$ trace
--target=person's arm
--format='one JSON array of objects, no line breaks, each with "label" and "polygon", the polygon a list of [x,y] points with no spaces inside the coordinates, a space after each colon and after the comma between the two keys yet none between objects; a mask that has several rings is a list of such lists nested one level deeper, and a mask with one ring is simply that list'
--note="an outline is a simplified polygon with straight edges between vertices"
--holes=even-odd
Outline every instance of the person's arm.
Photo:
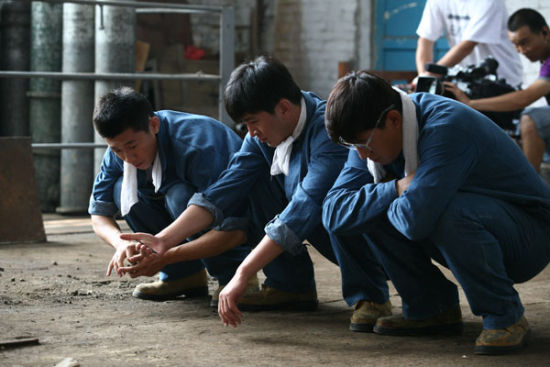
[{"label": "person's arm", "polygon": [[416,54],[415,56],[418,75],[426,75],[425,64],[434,62],[433,52],[434,42],[422,37],[418,38]]},{"label": "person's arm", "polygon": [[247,238],[246,233],[240,230],[232,231],[222,231],[210,230],[210,231],[196,239],[175,247],[171,248],[161,255],[153,251],[155,241],[159,239],[152,235],[143,234],[141,238],[141,244],[138,244],[136,248],[140,253],[129,258],[129,261],[137,265],[119,268],[123,274],[127,273],[133,278],[140,276],[151,276],[153,275],[169,264],[185,261],[207,258],[218,255],[245,242]]},{"label": "person's arm", "polygon": [[[441,215],[470,174],[477,162],[478,152],[478,147],[473,141],[472,135],[476,131],[468,131],[442,125],[430,128],[426,128],[422,131],[419,149],[420,164],[407,190],[392,202],[387,211],[388,219],[397,230],[410,240],[417,241],[427,238],[434,230]],[[477,118],[470,113],[460,118]]]},{"label": "person's arm", "polygon": [[385,213],[389,206],[398,196],[398,185],[396,180],[374,184],[372,175],[369,173],[366,162],[360,158],[357,152],[354,150],[349,153],[348,159],[338,178],[324,200],[323,207],[323,224],[328,231],[337,234],[344,234],[363,233],[368,222],[380,215]]},{"label": "person's arm", "polygon": [[281,213],[265,226],[265,233],[285,250],[292,254],[297,254],[305,250],[303,241],[322,224],[322,205],[323,201],[339,174],[346,160],[348,150],[330,141],[323,124],[316,122],[307,133],[308,145],[302,147],[303,160],[309,159],[306,174],[297,185],[290,201]]},{"label": "person's arm", "polygon": [[445,89],[451,92],[455,95],[456,99],[472,108],[482,111],[512,111],[524,108],[540,98],[550,93],[550,81],[543,79],[537,79],[526,89],[508,93],[495,97],[476,99],[471,99],[453,83],[448,82],[444,82]]},{"label": "person's arm", "polygon": [[213,215],[207,209],[194,205],[190,205],[177,219],[155,236],[155,240],[151,241],[151,235],[146,233],[128,233],[120,234],[121,240],[131,240],[145,243],[150,242],[149,246],[160,254],[162,254],[183,242],[188,238],[197,233],[209,227],[213,220]]},{"label": "person's arm", "polygon": [[245,293],[248,281],[256,273],[283,252],[283,249],[266,235],[262,240],[254,249],[243,261],[237,270],[231,281],[227,284],[219,295],[218,312],[221,319],[225,326],[231,325],[235,327],[240,324],[242,315],[237,306],[239,300]]},{"label": "person's arm", "polygon": [[[264,160],[257,148],[257,143],[248,135],[239,152],[234,154],[227,169],[221,173],[215,182],[206,188],[204,192],[193,195],[189,201],[187,209],[172,223],[156,235],[157,240],[150,246],[161,254],[178,245],[193,235],[213,226],[220,226],[220,231],[225,229],[223,225],[225,216],[242,211],[242,205],[247,195],[247,188],[254,184],[258,173],[263,167],[260,167]],[[120,238],[141,241],[148,238],[147,233],[123,234]],[[245,229],[232,227],[232,229]]]},{"label": "person's arm", "polygon": [[115,248],[115,253],[109,262],[106,274],[108,276],[110,275],[113,269],[121,276],[120,268],[124,266],[124,259],[131,257],[136,253],[135,243],[131,241],[125,240],[120,238],[121,232],[120,228],[114,219],[115,218],[99,215],[91,215],[91,220],[93,229],[97,236],[99,237],[108,244]]},{"label": "person's arm", "polygon": [[458,64],[467,56],[471,53],[476,46],[477,42],[470,41],[468,40],[464,40],[453,47],[447,51],[445,55],[439,60],[437,62],[438,65],[442,65],[448,67],[452,67]]}]

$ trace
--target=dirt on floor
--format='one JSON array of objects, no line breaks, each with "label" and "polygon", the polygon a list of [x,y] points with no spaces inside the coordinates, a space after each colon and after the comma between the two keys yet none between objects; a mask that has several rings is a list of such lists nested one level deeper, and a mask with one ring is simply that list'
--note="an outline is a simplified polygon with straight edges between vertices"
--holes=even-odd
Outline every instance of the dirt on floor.
[{"label": "dirt on floor", "polygon": [[[320,308],[314,312],[267,312],[245,313],[244,323],[239,328],[224,327],[215,312],[210,308],[208,298],[174,300],[163,302],[143,301],[132,297],[131,293],[136,284],[152,279],[106,278],[105,271],[113,250],[94,236],[88,218],[75,218],[50,215],[45,217],[45,226],[48,239],[46,243],[0,245],[0,343],[17,338],[38,338],[40,344],[0,349],[0,366],[54,366],[69,357],[82,366],[312,366],[320,365],[343,366],[358,365],[393,366],[550,366],[550,270],[546,270],[530,282],[517,286],[525,306],[532,333],[529,345],[519,354],[493,357],[473,355],[473,343],[481,328],[481,320],[472,315],[462,292],[461,305],[465,322],[464,334],[458,336],[436,337],[389,337],[366,333],[355,333],[348,330],[351,309],[341,300],[339,269],[310,248],[315,267]],[[400,299],[392,287],[391,298],[394,313],[400,313]],[[212,281],[211,291],[217,286]]]}]

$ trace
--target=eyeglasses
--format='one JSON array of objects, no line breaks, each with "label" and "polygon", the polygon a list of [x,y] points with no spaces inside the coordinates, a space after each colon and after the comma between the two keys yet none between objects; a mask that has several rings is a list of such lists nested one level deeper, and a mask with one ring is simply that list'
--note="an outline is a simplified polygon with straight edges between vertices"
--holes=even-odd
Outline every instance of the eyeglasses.
[{"label": "eyeglasses", "polygon": [[370,134],[365,143],[352,143],[346,142],[340,135],[339,140],[339,144],[349,149],[358,149],[356,148],[365,149],[371,151],[370,144],[372,140],[374,132],[378,127],[384,119],[386,114],[391,110],[397,108],[392,104],[381,112]]}]

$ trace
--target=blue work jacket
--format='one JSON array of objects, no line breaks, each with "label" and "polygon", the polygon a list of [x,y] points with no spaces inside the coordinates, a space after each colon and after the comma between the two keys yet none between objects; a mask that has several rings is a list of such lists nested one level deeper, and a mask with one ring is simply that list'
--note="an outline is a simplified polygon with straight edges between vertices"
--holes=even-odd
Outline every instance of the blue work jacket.
[{"label": "blue work jacket", "polygon": [[[522,206],[526,209],[550,219],[550,189],[541,179],[514,141],[489,119],[480,113],[456,101],[440,96],[424,93],[410,95],[415,106],[419,125],[418,151],[419,165],[410,186],[401,196],[397,195],[395,180],[376,184],[367,169],[366,162],[360,158],[356,151],[351,151],[344,168],[323,203],[323,224],[328,230],[337,234],[363,233],[376,229],[368,226],[380,215],[385,215],[397,230],[411,240],[427,239],[434,230],[440,217],[457,192],[473,193],[493,197]],[[385,166],[386,171],[393,173],[398,179],[403,177],[404,160],[401,154],[392,164]]]},{"label": "blue work jacket", "polygon": [[324,127],[325,102],[311,92],[302,92],[306,105],[307,115],[304,130],[293,144],[290,160],[288,177],[282,174],[272,176],[272,182],[284,191],[286,199],[284,203],[273,203],[274,197],[249,198],[250,188],[256,183],[261,175],[270,171],[275,149],[248,134],[239,152],[235,154],[228,168],[215,183],[202,193],[194,196],[189,203],[204,207],[212,212],[215,218],[214,225],[221,223],[230,208],[241,203],[245,200],[261,200],[262,205],[275,205],[285,208],[265,226],[265,233],[286,251],[295,254],[304,250],[302,243],[315,230],[324,230],[321,222],[322,202],[344,164],[347,156],[347,149],[337,145],[330,140]]},{"label": "blue work jacket", "polygon": [[[196,192],[203,191],[216,180],[219,175],[227,166],[233,154],[239,150],[242,140],[228,127],[222,123],[209,117],[168,110],[154,112],[160,121],[160,128],[157,137],[157,145],[162,168],[162,181],[159,193],[164,194],[174,183],[182,183],[186,186],[188,199]],[[111,149],[107,149],[102,162],[100,170],[95,180],[89,206],[89,213],[94,215],[113,216],[118,211],[113,198],[113,188],[115,183],[123,174],[123,162]],[[146,172],[138,169],[138,191],[147,184]]]}]

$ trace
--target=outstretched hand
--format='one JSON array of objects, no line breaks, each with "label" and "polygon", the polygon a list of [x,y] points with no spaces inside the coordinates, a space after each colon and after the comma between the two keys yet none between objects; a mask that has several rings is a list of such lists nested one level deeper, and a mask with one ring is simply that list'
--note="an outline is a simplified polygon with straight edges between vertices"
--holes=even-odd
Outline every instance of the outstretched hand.
[{"label": "outstretched hand", "polygon": [[[162,240],[155,236],[147,233],[138,232],[136,233],[131,233],[121,234],[120,237],[121,239],[126,240],[135,241],[150,248],[155,252],[161,255],[165,253],[169,248]],[[131,261],[140,260],[138,259],[132,259]]]},{"label": "outstretched hand", "polygon": [[106,276],[110,276],[114,269],[120,277],[124,274],[120,270],[124,265],[124,260],[129,259],[140,252],[136,247],[137,243],[129,241],[123,241],[126,242],[122,245],[118,246],[115,252],[108,265]]},{"label": "outstretched hand", "polygon": [[159,254],[146,245],[142,244],[138,244],[136,247],[139,253],[129,258],[129,261],[134,265],[119,268],[120,274],[129,274],[130,278],[135,278],[139,276],[152,276],[162,269],[165,266],[164,261],[164,256]]},{"label": "outstretched hand", "polygon": [[247,279],[235,275],[219,294],[218,309],[218,313],[225,326],[232,325],[230,326],[237,327],[241,322],[242,314],[237,306],[238,302],[245,293],[247,285]]},{"label": "outstretched hand", "polygon": [[464,104],[469,105],[470,101],[470,99],[466,94],[466,93],[459,88],[456,84],[451,82],[445,81],[444,83],[443,81],[444,88],[445,90],[450,92],[454,95],[456,99]]}]

